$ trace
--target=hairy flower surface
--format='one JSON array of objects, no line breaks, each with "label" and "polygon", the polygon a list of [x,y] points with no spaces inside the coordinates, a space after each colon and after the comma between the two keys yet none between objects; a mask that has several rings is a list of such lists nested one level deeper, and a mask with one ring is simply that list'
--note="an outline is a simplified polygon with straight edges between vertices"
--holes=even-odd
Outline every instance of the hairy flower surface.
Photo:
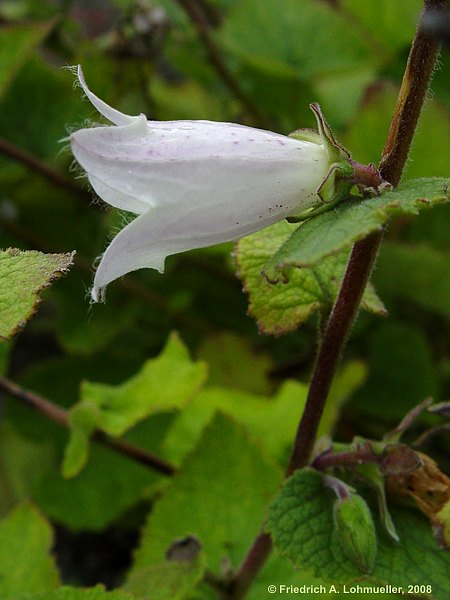
[{"label": "hairy flower surface", "polygon": [[95,275],[92,297],[97,300],[108,283],[129,272],[146,267],[163,272],[165,259],[169,255],[240,238],[322,202],[317,192],[325,181],[335,160],[325,140],[317,136],[303,140],[236,124],[205,121],[148,121],[144,115],[128,116],[107,105],[88,89],[79,66],[78,75],[81,86],[94,107],[114,125],[81,129],[70,136],[73,154],[85,171],[94,190],[107,204],[139,215],[113,239],[103,255]]}]

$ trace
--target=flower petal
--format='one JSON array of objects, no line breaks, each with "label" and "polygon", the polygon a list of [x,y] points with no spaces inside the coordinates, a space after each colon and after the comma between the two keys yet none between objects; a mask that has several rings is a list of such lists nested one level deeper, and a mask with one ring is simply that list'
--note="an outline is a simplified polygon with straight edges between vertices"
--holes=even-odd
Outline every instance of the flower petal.
[{"label": "flower petal", "polygon": [[298,140],[236,125],[205,122],[177,123],[161,123],[153,128],[143,117],[126,126],[83,129],[71,135],[73,154],[87,173],[92,185],[101,198],[113,206],[139,214],[157,205],[172,204],[178,207],[186,203],[204,204],[239,201],[236,196],[246,198],[250,192],[263,207],[275,198],[282,201],[286,195],[299,198],[299,208],[303,208],[302,199],[321,185],[329,166],[327,153],[322,145]]},{"label": "flower petal", "polygon": [[[250,202],[246,203],[245,197],[238,196],[235,203],[214,203],[206,206],[188,205],[178,208],[168,205],[158,206],[139,216],[124,228],[113,240],[103,255],[95,275],[92,297],[96,301],[103,296],[103,290],[107,284],[129,272],[143,268],[153,268],[163,273],[165,258],[170,255],[190,250],[209,246],[243,237],[278,221],[292,213],[292,205],[275,203],[262,209],[260,205]],[[305,206],[311,206],[320,203],[320,199],[314,194],[310,194],[305,200]]]},{"label": "flower petal", "polygon": [[77,73],[79,81],[84,92],[90,101],[100,113],[107,119],[116,125],[120,126],[122,125],[126,125],[134,121],[137,117],[133,117],[125,114],[113,108],[103,101],[90,91],[85,81],[81,65],[78,65]]},{"label": "flower petal", "polygon": [[203,121],[173,121],[161,122],[147,121],[144,115],[132,117],[115,110],[94,95],[87,86],[79,66],[80,84],[95,107],[116,126],[83,129],[71,135],[72,153],[86,172],[93,187],[101,198],[113,206],[140,215],[115,237],[103,256],[95,276],[92,296],[96,301],[109,282],[131,271],[146,267],[163,271],[165,256],[240,238],[321,203],[318,191],[330,171],[330,158],[325,142],[321,143],[319,138],[288,137],[271,132],[230,123]]},{"label": "flower petal", "polygon": [[139,144],[142,137],[147,134],[147,123],[144,115],[133,120],[130,124],[119,127],[98,127],[79,130],[70,136],[71,140],[72,151],[76,159],[86,172],[93,188],[100,197],[112,206],[138,214],[142,214],[155,204],[149,189],[149,183],[147,179],[140,185],[136,185],[136,179],[133,175],[132,169],[134,165],[130,160],[132,156],[129,149],[130,144]]}]

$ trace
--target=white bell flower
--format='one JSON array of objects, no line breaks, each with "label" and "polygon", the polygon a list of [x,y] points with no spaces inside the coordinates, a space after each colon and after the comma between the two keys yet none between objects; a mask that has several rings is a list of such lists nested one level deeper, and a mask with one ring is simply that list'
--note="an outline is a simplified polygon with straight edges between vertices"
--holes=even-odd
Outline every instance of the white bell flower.
[{"label": "white bell flower", "polygon": [[138,214],[136,218],[117,234],[103,255],[95,275],[92,297],[97,302],[106,285],[128,272],[147,267],[163,272],[165,259],[169,255],[238,239],[323,202],[321,191],[334,187],[335,173],[345,172],[348,178],[348,155],[335,142],[315,104],[320,134],[307,131],[292,137],[236,124],[206,121],[148,121],[144,115],[128,116],[112,108],[92,93],[85,83],[82,71],[78,66],[78,79],[85,93],[97,110],[114,125],[81,129],[70,136],[73,154],[85,171],[92,186],[98,195],[111,206]]}]

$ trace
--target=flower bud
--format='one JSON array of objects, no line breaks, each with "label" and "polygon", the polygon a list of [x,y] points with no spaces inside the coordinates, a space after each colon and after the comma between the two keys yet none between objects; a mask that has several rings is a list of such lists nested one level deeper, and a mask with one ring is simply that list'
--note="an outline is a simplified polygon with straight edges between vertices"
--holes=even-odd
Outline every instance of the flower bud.
[{"label": "flower bud", "polygon": [[116,236],[103,255],[95,276],[92,294],[96,301],[107,284],[128,272],[147,267],[163,272],[166,256],[240,238],[323,202],[318,193],[332,171],[330,182],[334,186],[337,150],[330,151],[329,141],[320,135],[287,137],[279,134],[235,124],[205,121],[148,121],[144,115],[130,117],[107,105],[89,90],[79,66],[78,78],[85,93],[97,110],[115,125],[82,129],[70,135],[73,154],[85,171],[92,186],[99,196],[110,205],[139,215]]},{"label": "flower bud", "polygon": [[371,513],[366,503],[360,495],[352,494],[345,498],[336,500],[333,509],[333,513],[335,530],[344,553],[361,572],[366,573],[370,573],[373,567],[375,561],[377,550],[376,534]]}]

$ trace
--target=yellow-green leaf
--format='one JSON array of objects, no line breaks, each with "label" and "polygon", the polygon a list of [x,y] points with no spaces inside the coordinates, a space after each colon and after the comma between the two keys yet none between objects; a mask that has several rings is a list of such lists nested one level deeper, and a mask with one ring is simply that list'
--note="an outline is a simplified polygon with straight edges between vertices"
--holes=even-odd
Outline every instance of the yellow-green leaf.
[{"label": "yellow-green leaf", "polygon": [[60,254],[46,254],[36,251],[22,251],[15,249],[10,249],[0,252],[0,340],[7,340],[17,333],[35,313],[40,302],[39,294],[55,280],[66,273],[73,261],[74,253]]}]

